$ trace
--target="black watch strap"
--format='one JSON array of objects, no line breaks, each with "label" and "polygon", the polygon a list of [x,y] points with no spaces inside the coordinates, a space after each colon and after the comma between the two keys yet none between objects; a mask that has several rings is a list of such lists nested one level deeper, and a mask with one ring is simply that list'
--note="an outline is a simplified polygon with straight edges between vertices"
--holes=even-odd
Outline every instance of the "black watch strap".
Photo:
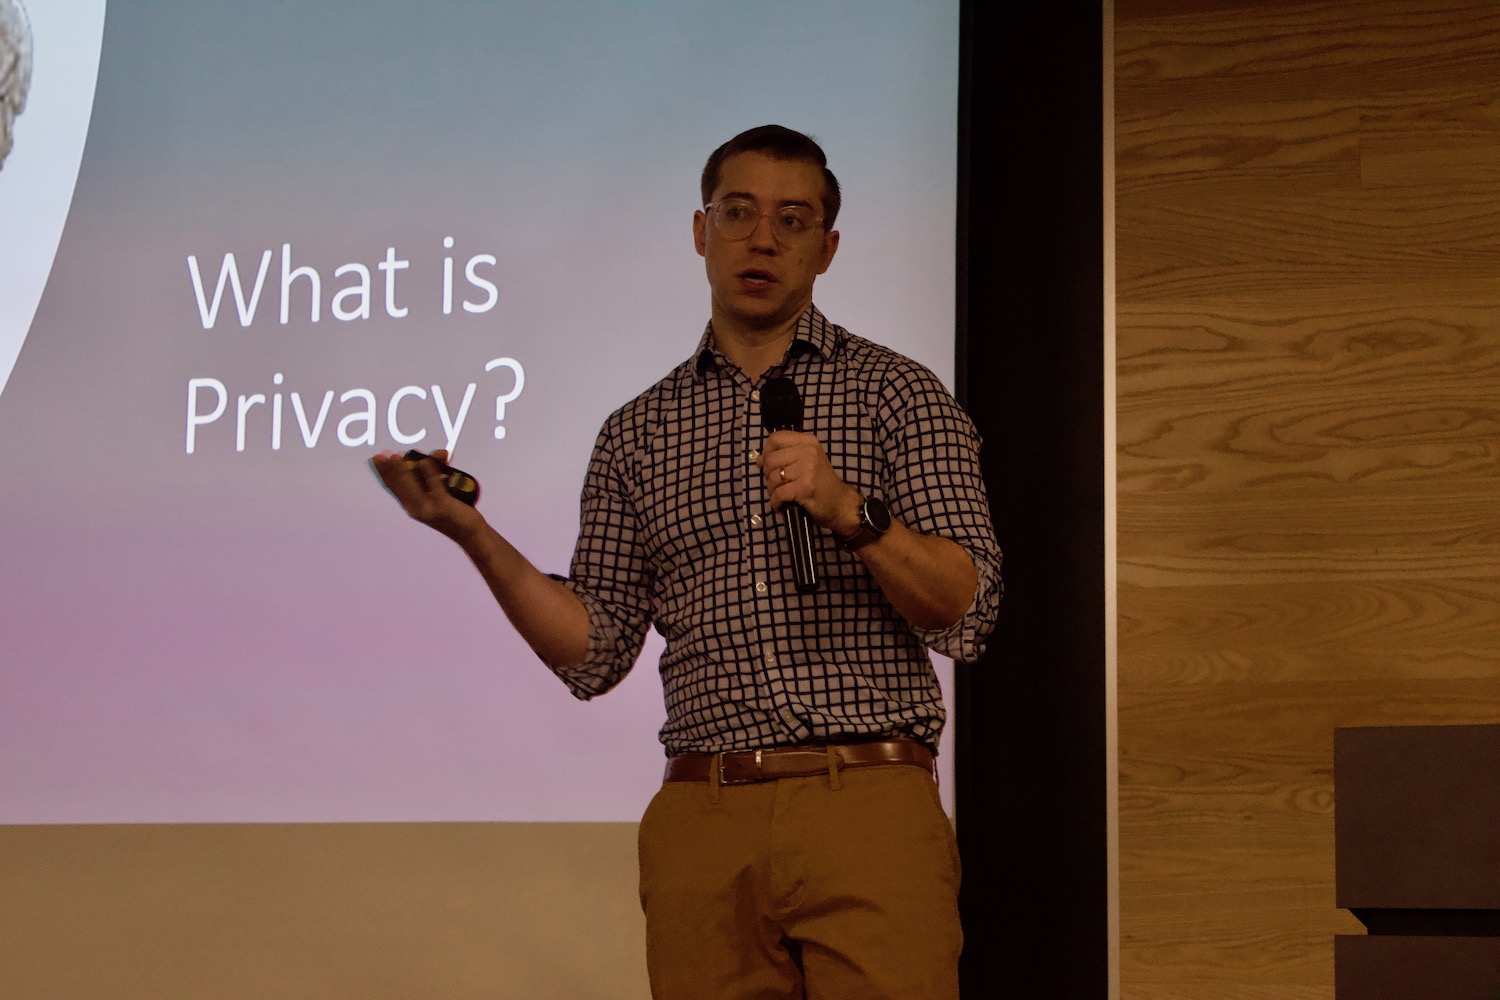
[{"label": "black watch strap", "polygon": [[840,545],[847,550],[853,551],[878,539],[888,531],[891,524],[891,518],[888,507],[879,498],[867,497],[862,500],[860,508],[860,528],[853,535],[840,537]]}]

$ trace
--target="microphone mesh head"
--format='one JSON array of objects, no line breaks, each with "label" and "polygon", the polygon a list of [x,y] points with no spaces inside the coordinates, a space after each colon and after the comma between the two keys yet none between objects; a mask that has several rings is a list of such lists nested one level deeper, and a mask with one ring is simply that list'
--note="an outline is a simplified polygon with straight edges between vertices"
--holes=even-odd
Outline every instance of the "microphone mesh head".
[{"label": "microphone mesh head", "polygon": [[762,388],[760,397],[764,427],[767,431],[786,430],[801,431],[803,411],[802,401],[795,385],[789,377],[779,376],[766,381]]}]

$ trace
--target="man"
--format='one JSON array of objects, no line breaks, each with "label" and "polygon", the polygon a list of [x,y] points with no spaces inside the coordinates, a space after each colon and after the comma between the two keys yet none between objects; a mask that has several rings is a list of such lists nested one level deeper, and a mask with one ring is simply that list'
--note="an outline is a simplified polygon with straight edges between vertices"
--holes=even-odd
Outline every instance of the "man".
[{"label": "man", "polygon": [[[608,419],[596,444],[583,490],[580,536],[567,580],[538,572],[473,509],[445,495],[435,464],[379,455],[373,465],[409,513],[460,543],[517,629],[579,698],[602,694],[625,676],[653,623],[668,641],[660,665],[666,701],[667,776],[640,824],[641,883],[653,993],[660,998],[840,997],[955,997],[961,934],[957,916],[958,858],[934,782],[933,754],[945,719],[927,648],[972,661],[993,625],[1000,593],[999,564],[971,424],[936,378],[921,366],[829,323],[812,304],[813,286],[838,251],[839,186],[816,142],[776,125],[737,135],[708,158],[692,229],[711,292],[710,323],[691,359]],[[763,430],[759,390],[779,375],[791,378],[805,403],[804,430]],[[812,524],[817,586],[797,589],[779,508],[799,504]]]}]

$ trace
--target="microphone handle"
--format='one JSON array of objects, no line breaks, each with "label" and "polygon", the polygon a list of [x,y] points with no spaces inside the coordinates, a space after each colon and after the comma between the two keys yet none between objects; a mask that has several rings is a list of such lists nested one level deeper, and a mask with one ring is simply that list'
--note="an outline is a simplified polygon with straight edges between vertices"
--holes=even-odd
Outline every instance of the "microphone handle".
[{"label": "microphone handle", "polygon": [[810,519],[805,510],[797,503],[786,503],[781,508],[783,524],[791,546],[794,579],[797,592],[808,593],[817,589],[817,581]]}]

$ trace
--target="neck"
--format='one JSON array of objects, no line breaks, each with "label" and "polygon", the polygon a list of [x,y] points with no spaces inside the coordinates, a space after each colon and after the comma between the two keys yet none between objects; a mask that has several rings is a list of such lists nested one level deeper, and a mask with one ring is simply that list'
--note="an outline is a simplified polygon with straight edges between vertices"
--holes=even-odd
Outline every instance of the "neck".
[{"label": "neck", "polygon": [[750,326],[724,319],[716,315],[712,317],[714,341],[716,348],[753,380],[759,379],[766,370],[782,361],[791,343],[801,311],[789,321],[766,327]]}]

